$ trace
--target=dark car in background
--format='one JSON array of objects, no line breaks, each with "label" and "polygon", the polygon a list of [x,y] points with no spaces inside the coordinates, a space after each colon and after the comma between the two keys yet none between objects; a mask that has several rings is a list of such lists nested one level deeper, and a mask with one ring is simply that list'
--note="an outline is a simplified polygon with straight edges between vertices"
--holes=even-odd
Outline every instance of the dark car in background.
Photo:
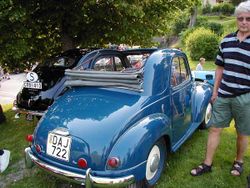
[{"label": "dark car in background", "polygon": [[[157,49],[134,49],[121,51],[117,50],[109,49],[74,49],[65,52],[57,56],[50,59],[45,62],[40,64],[33,70],[27,74],[27,79],[28,80],[24,81],[22,90],[18,93],[13,109],[19,114],[24,114],[28,115],[26,119],[30,119],[34,116],[41,117],[47,109],[54,101],[58,96],[64,92],[67,88],[65,85],[66,76],[65,75],[65,70],[68,69],[84,70],[109,71],[130,71],[134,69],[140,69],[143,65],[144,60],[150,54]],[[134,59],[137,59],[136,63]]]},{"label": "dark car in background", "polygon": [[58,95],[62,92],[63,88],[63,84],[65,81],[65,77],[64,75],[65,69],[70,69],[76,66],[81,58],[86,54],[92,50],[89,49],[71,49],[57,55],[51,57],[44,62],[39,64],[33,69],[27,73],[26,79],[23,84],[21,91],[17,95],[15,102],[14,100],[13,110],[20,114],[24,114],[29,115],[29,120],[34,115],[38,117],[42,116],[44,112],[53,102]]}]

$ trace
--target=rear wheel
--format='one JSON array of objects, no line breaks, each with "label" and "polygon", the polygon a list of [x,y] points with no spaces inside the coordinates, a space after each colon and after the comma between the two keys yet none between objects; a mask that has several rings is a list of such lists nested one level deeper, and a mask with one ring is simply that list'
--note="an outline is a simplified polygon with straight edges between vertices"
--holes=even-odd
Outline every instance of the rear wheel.
[{"label": "rear wheel", "polygon": [[205,129],[209,127],[209,123],[211,119],[212,113],[212,104],[210,103],[208,103],[205,113],[205,115],[204,119],[199,128],[201,129]]},{"label": "rear wheel", "polygon": [[167,153],[166,146],[164,139],[163,138],[159,140],[158,140],[151,149],[150,153],[149,153],[146,166],[145,183],[146,187],[153,187],[159,179],[163,171],[165,165],[166,157]]},{"label": "rear wheel", "polygon": [[164,169],[166,159],[167,151],[165,142],[163,138],[159,140],[152,146],[152,147],[148,155],[147,161],[146,165],[145,178],[144,180],[133,184],[127,187],[128,188],[150,188],[154,186],[159,179]]}]

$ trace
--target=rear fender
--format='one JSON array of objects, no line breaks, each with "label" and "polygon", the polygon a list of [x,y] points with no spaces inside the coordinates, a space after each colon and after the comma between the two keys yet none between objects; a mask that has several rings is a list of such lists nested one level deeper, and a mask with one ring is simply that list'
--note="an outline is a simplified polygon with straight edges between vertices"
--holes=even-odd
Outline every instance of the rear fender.
[{"label": "rear fender", "polygon": [[157,113],[159,114],[154,114],[147,117],[143,119],[130,128],[126,133],[121,136],[112,149],[110,153],[109,157],[117,157],[120,161],[120,165],[117,170],[121,170],[128,169],[132,170],[134,175],[135,175],[137,180],[144,178],[145,173],[141,173],[145,171],[145,163],[149,152],[154,143],[162,137],[167,136],[171,137],[171,130],[169,118],[165,114]]}]

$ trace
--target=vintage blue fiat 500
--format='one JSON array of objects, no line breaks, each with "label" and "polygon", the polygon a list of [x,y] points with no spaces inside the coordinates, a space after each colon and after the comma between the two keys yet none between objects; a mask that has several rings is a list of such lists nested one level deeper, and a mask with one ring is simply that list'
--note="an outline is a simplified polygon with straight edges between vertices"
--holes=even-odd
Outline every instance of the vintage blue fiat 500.
[{"label": "vintage blue fiat 500", "polygon": [[66,70],[67,80],[65,84],[66,92],[56,100],[39,122],[33,134],[26,137],[31,145],[25,149],[26,157],[26,166],[30,168],[34,164],[43,169],[65,179],[90,187],[111,187],[115,186],[132,187],[151,187],[158,181],[163,170],[168,153],[176,151],[194,132],[199,127],[206,127],[209,123],[212,108],[209,102],[212,92],[211,84],[193,80],[186,55],[181,51],[174,49],[159,49],[145,55],[141,54],[134,58],[128,55],[128,59],[141,60],[141,67],[125,69],[118,71],[106,71],[104,65],[110,64],[109,60],[105,59],[98,61],[99,70],[86,70],[82,69]]}]

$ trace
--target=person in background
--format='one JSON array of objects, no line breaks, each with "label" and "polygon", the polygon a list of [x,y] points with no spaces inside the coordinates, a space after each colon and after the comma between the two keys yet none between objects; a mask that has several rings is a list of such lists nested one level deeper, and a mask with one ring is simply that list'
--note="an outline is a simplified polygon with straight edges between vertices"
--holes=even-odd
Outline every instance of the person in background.
[{"label": "person in background", "polygon": [[2,149],[0,149],[0,173],[2,173],[8,166],[9,165],[10,151]]},{"label": "person in background", "polygon": [[203,66],[205,63],[205,58],[201,57],[199,60],[199,62],[196,67],[196,70],[199,71],[203,71]]},{"label": "person in background", "polygon": [[232,176],[240,176],[243,171],[243,160],[248,144],[248,137],[250,134],[250,70],[250,1],[241,2],[235,9],[236,21],[238,30],[228,35],[221,41],[215,63],[217,65],[216,70],[214,87],[211,101],[213,104],[212,116],[211,121],[212,125],[209,131],[205,158],[201,164],[194,168],[190,172],[192,176],[198,176],[212,171],[213,158],[220,141],[220,136],[224,128],[229,127],[232,119],[234,119],[237,136],[236,149],[237,147],[236,156],[229,171]]}]

